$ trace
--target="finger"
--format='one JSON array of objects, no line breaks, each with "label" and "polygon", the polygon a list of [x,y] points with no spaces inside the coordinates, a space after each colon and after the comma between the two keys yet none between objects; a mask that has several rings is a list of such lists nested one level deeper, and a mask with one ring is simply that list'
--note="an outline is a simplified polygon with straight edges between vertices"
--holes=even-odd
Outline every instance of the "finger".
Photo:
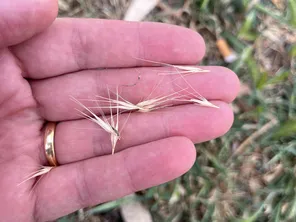
[{"label": "finger", "polygon": [[25,77],[36,79],[44,78],[85,69],[90,69],[102,67],[133,67],[141,64],[140,60],[134,58],[140,58],[147,59],[169,63],[186,64],[193,64],[199,61],[203,56],[205,52],[205,44],[201,36],[195,32],[181,27],[157,23],[136,23],[120,21],[89,19],[58,19],[47,31],[29,41],[12,49],[21,61],[25,64],[27,71]]},{"label": "finger", "polygon": [[[75,119],[80,118],[79,113],[74,109],[79,108],[77,104],[70,100],[70,96],[80,99],[95,99],[97,95],[108,97],[106,84],[115,92],[114,86],[120,84],[120,95],[125,99],[135,104],[144,99],[150,99],[155,98],[173,93],[187,87],[188,89],[188,84],[181,78],[175,74],[176,81],[173,81],[170,76],[163,77],[158,75],[158,72],[151,68],[142,68],[137,71],[134,69],[125,69],[93,71],[85,71],[44,80],[32,81],[32,86],[33,94],[39,105],[41,115],[45,118],[51,121],[58,121]],[[228,69],[221,67],[203,67],[211,71],[208,73],[199,73],[190,75],[185,77],[188,83],[198,92],[206,98],[210,100],[219,100],[227,102],[231,102],[237,95],[239,88],[239,81],[235,73]],[[122,86],[135,83],[135,85],[128,87]],[[90,107],[98,104],[89,103]],[[141,79],[137,81],[140,72]],[[183,94],[188,93],[184,90]]]},{"label": "finger", "polygon": [[0,48],[17,44],[28,39],[34,35],[40,32],[49,26],[54,20],[57,14],[58,8],[57,0],[45,0],[41,1],[31,0],[2,0],[0,3]]},{"label": "finger", "polygon": [[[134,113],[129,116],[126,114],[121,116],[120,120],[121,138],[116,147],[116,153],[129,147],[147,143],[169,137],[178,136],[183,136],[189,138],[193,143],[198,143],[210,140],[221,136],[229,130],[233,122],[233,114],[229,105],[218,101],[214,103],[220,106],[220,109],[216,109],[201,107],[194,105],[186,105],[169,108],[159,111],[148,113]],[[98,156],[111,154],[112,149],[109,135],[98,126],[87,120],[78,120],[74,121],[62,122],[57,125],[55,143],[57,159],[60,164],[65,164]]]},{"label": "finger", "polygon": [[63,166],[56,168],[40,181],[37,188],[36,215],[36,221],[45,221],[52,220],[81,208],[89,206],[119,198],[131,193],[151,187],[171,180],[185,173],[194,163],[196,154],[194,146],[191,141],[183,137],[175,137],[157,141],[128,149],[113,156],[107,156],[95,158],[89,160]]}]

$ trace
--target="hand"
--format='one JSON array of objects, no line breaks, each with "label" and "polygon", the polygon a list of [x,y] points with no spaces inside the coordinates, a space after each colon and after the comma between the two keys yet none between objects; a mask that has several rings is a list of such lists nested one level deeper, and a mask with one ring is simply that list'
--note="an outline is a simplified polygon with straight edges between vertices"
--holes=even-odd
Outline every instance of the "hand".
[{"label": "hand", "polygon": [[[136,101],[143,97],[147,97],[159,79],[150,73],[155,72],[155,67],[131,68],[142,64],[136,57],[173,64],[195,64],[202,59],[205,52],[205,45],[201,36],[190,30],[165,24],[145,23],[129,23],[118,21],[87,19],[55,19],[57,12],[57,0],[1,0],[0,5],[0,151],[0,193],[1,197],[0,216],[3,221],[46,221],[55,219],[78,209],[122,197],[127,194],[169,181],[185,173],[194,164],[196,152],[193,144],[216,138],[227,132],[232,124],[233,116],[229,103],[235,98],[239,87],[239,82],[235,74],[229,70],[221,67],[207,67],[210,73],[196,74],[188,76],[188,80],[199,93],[220,107],[220,109],[205,108],[192,104],[172,107],[149,113],[135,113],[131,114],[124,129],[115,155],[110,155],[111,147],[108,135],[101,130],[94,130],[94,125],[88,120],[80,119],[75,109],[77,105],[70,100],[69,95],[78,98],[92,98],[96,95],[106,95],[106,83],[113,85],[128,84],[135,82],[140,71],[142,79],[134,86],[123,89],[124,98],[130,101]],[[46,121],[57,121],[55,144],[57,159],[60,165],[39,180],[33,179],[17,186],[40,165],[47,165],[43,145],[43,126]],[[172,91],[172,84],[167,84],[160,89],[164,92]],[[96,69],[105,67],[114,69]]]}]

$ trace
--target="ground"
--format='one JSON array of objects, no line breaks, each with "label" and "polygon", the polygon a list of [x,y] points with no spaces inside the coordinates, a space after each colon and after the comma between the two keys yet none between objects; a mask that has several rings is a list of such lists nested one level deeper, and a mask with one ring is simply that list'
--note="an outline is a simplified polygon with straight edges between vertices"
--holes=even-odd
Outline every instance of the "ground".
[{"label": "ground", "polygon": [[[169,0],[161,2],[145,20],[170,23],[188,27],[201,33],[206,40],[208,52],[203,62],[204,65],[219,65],[226,66],[235,71],[240,78],[242,83],[240,95],[233,104],[233,109],[235,113],[235,122],[229,133],[221,138],[197,146],[198,159],[191,171],[174,181],[164,185],[140,192],[138,196],[152,214],[154,221],[192,221],[293,221],[296,215],[296,113],[296,1],[292,0],[223,0],[219,1],[211,0]],[[59,0],[61,17],[92,17],[114,19],[122,19],[130,0]],[[92,221],[121,221],[118,208],[123,200],[120,200],[98,206],[90,211],[81,211],[60,219],[60,221],[75,221],[79,220]],[[217,48],[216,41],[221,38],[225,40],[237,56],[237,60],[232,63],[226,63]]]}]

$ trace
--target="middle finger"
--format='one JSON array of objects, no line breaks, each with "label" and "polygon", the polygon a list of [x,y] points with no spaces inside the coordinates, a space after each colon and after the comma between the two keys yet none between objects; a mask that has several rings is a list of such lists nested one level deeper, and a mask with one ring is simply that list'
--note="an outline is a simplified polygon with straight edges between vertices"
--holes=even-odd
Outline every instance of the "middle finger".
[{"label": "middle finger", "polygon": [[[115,92],[114,86],[120,86],[120,95],[125,99],[135,104],[144,99],[150,99],[170,94],[180,90],[182,88],[188,88],[188,84],[178,75],[172,75],[160,76],[159,73],[167,71],[169,68],[155,68],[121,69],[95,70],[84,71],[42,80],[36,80],[31,82],[33,94],[38,103],[41,115],[46,119],[50,121],[59,121],[72,120],[80,118],[79,112],[74,109],[79,107],[74,102],[70,100],[70,96],[80,99],[95,99],[97,95],[108,97],[107,90],[107,86]],[[207,73],[199,73],[188,75],[184,77],[196,91],[209,100],[220,100],[228,103],[232,101],[237,94],[239,87],[239,81],[235,73],[230,70],[223,67],[201,67],[210,71]],[[86,103],[86,105],[93,106],[97,104],[91,103]],[[177,80],[173,82],[172,78]]]}]

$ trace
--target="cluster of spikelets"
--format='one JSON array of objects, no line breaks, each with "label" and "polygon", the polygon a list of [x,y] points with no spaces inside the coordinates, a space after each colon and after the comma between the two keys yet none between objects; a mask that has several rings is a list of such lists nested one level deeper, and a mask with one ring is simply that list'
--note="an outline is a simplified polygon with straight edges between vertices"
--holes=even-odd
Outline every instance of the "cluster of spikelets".
[{"label": "cluster of spikelets", "polygon": [[[137,103],[133,103],[127,100],[120,95],[119,96],[118,87],[116,88],[116,92],[112,92],[107,88],[108,97],[96,96],[96,99],[88,100],[89,101],[96,102],[97,106],[93,107],[88,107],[82,104],[82,102],[72,97],[72,100],[82,107],[86,112],[78,111],[86,118],[97,124],[101,128],[109,134],[111,142],[112,148],[112,154],[114,154],[117,142],[120,140],[120,134],[123,128],[120,131],[119,126],[119,115],[123,113],[140,112],[145,113],[150,112],[171,106],[175,103],[179,102],[188,103],[193,103],[202,106],[210,107],[215,108],[219,108],[210,102],[196,91],[187,81],[184,76],[190,74],[194,73],[209,72],[206,70],[192,66],[178,66],[168,65],[173,67],[176,71],[172,71],[162,72],[158,75],[174,75],[178,74],[185,81],[188,86],[187,88],[183,88],[177,85],[181,89],[168,95],[160,96],[154,98],[146,99]],[[103,109],[109,109],[110,117],[107,119],[102,110]],[[100,111],[100,116],[96,115],[92,109],[93,108]]]},{"label": "cluster of spikelets", "polygon": [[[88,119],[97,125],[109,135],[112,149],[111,153],[115,154],[116,146],[121,137],[121,133],[125,124],[119,130],[119,116],[124,113],[140,112],[145,113],[150,112],[171,106],[177,103],[190,103],[202,106],[216,108],[220,108],[210,102],[196,91],[189,83],[186,79],[186,75],[196,74],[210,71],[192,66],[178,66],[145,60],[143,61],[155,63],[159,65],[172,67],[174,71],[162,71],[157,74],[161,76],[168,75],[180,75],[172,81],[180,78],[186,83],[187,87],[185,88],[174,83],[180,90],[167,95],[159,96],[154,98],[150,98],[154,90],[158,87],[160,83],[155,87],[147,98],[135,104],[123,98],[120,94],[117,86],[115,92],[113,92],[107,87],[107,93],[108,97],[98,96],[92,100],[79,100],[73,97],[70,98],[85,111],[77,110],[82,116],[84,118]],[[42,176],[51,171],[55,167],[48,167],[42,166],[40,169],[28,176],[28,177],[24,182],[37,177]],[[83,104],[82,101],[95,102],[97,105],[93,107],[88,107]],[[109,109],[109,117],[107,118],[104,114],[103,110]],[[98,111],[100,115],[95,113],[94,109]]]}]

